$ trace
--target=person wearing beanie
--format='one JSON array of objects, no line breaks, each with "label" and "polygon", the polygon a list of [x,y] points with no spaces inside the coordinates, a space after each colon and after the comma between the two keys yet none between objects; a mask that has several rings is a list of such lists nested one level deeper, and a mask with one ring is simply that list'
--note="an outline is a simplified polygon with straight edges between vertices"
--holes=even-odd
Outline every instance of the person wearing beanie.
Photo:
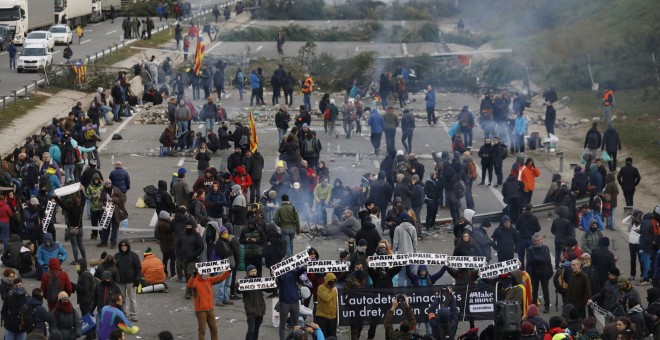
[{"label": "person wearing beanie", "polygon": [[171,189],[174,200],[177,206],[182,206],[182,205],[187,207],[190,199],[188,195],[192,192],[188,184],[185,179],[187,171],[186,169],[182,167],[177,172],[177,177],[171,185]]},{"label": "person wearing beanie", "polygon": [[247,224],[247,228],[242,228],[239,239],[240,244],[244,245],[244,260],[245,264],[254,266],[257,271],[257,276],[261,276],[262,270],[262,261],[263,247],[266,245],[267,239],[266,235],[263,229],[258,225],[254,219],[250,219]]},{"label": "person wearing beanie", "polygon": [[166,278],[165,269],[163,262],[159,259],[152,253],[152,249],[150,247],[145,250],[143,259],[141,263],[142,275],[143,279],[147,285],[152,285],[164,283]]},{"label": "person wearing beanie", "polygon": [[587,302],[587,304],[595,303],[609,311],[614,311],[617,304],[617,302],[614,298],[619,287],[619,282],[618,280],[620,276],[620,271],[617,267],[613,267],[607,271],[607,278],[602,287],[597,293],[593,294]]},{"label": "person wearing beanie", "polygon": [[599,241],[597,249],[593,250],[591,254],[592,264],[598,273],[598,277],[602,286],[607,280],[609,270],[616,267],[616,262],[614,254],[609,249],[610,243],[610,239],[607,237],[602,237]]},{"label": "person wearing beanie", "polygon": [[[549,323],[539,316],[539,307],[535,304],[530,304],[527,308],[525,315],[523,323],[528,322],[533,326],[538,333],[547,333],[550,329]],[[523,333],[524,335],[524,330]]]},{"label": "person wearing beanie", "polygon": [[[259,330],[263,320],[266,310],[266,305],[262,290],[247,290],[242,292],[242,296],[248,327],[246,337],[246,339],[259,339]],[[261,277],[258,275],[257,268],[253,265],[248,265],[246,268],[246,279],[255,279]]]},{"label": "person wearing beanie", "polygon": [[501,223],[493,233],[492,238],[494,242],[492,247],[496,250],[499,262],[515,258],[514,255],[520,242],[520,236],[518,230],[511,228],[511,219],[507,214],[502,216]]},{"label": "person wearing beanie", "polygon": [[57,296],[57,301],[54,310],[51,314],[54,316],[54,320],[50,324],[49,331],[54,334],[60,334],[63,339],[76,339],[82,336],[81,317],[79,311],[74,308],[69,298],[69,294],[62,290]]},{"label": "person wearing beanie", "polygon": [[634,159],[627,157],[625,163],[626,163],[619,171],[617,175],[617,180],[623,192],[624,197],[626,202],[626,206],[633,206],[633,200],[636,188],[641,181],[641,176],[638,169],[632,165]]},{"label": "person wearing beanie", "polygon": [[[171,223],[172,217],[167,211],[163,210],[158,215],[159,218],[156,227],[155,237],[159,242],[159,244],[163,258],[163,271],[166,278],[176,277],[175,261],[176,263],[175,246],[175,242],[176,238],[174,229]],[[168,261],[170,270],[168,272]]]},{"label": "person wearing beanie", "polygon": [[491,226],[490,222],[486,220],[481,222],[480,227],[472,227],[472,238],[477,244],[478,248],[479,256],[485,256],[488,263],[492,257],[492,253],[491,248],[493,244],[493,241],[488,234]]}]

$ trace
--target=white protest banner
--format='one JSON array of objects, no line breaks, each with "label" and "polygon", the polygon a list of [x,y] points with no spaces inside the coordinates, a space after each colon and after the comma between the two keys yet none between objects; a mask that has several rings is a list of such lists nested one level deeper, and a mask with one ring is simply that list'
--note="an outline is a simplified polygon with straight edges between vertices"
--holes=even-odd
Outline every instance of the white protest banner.
[{"label": "white protest banner", "polygon": [[480,273],[481,277],[485,278],[497,276],[514,271],[520,267],[518,259],[512,259],[504,261],[484,266],[480,268]]},{"label": "white protest banner", "polygon": [[307,273],[319,273],[340,272],[344,272],[349,270],[349,263],[344,261],[328,260],[323,260],[321,261],[309,261],[307,268]]},{"label": "white protest banner", "polygon": [[113,217],[114,209],[114,203],[110,201],[108,201],[105,206],[105,208],[100,220],[99,223],[102,229],[104,229],[108,228],[110,224]]},{"label": "white protest banner", "polygon": [[265,277],[261,278],[254,278],[242,279],[238,281],[238,290],[241,291],[255,290],[276,288],[277,286],[275,277]]},{"label": "white protest banner", "polygon": [[392,255],[387,255],[371,256],[368,261],[369,267],[375,268],[384,267],[395,267],[404,266],[409,264],[409,254],[394,254]]},{"label": "white protest banner", "polygon": [[230,265],[229,259],[223,259],[225,260],[212,261],[197,263],[195,265],[198,270],[199,274],[209,274],[222,272],[231,270]]},{"label": "white protest banner", "polygon": [[74,193],[79,192],[82,186],[81,183],[74,183],[54,190],[54,195],[60,197],[66,196]]},{"label": "white protest banner", "polygon": [[309,256],[306,250],[294,255],[293,256],[271,266],[271,270],[273,270],[273,276],[278,277],[307,263]]},{"label": "white protest banner", "polygon": [[446,254],[422,253],[410,253],[409,256],[410,264],[419,265],[445,265],[447,256]]},{"label": "white protest banner", "polygon": [[42,229],[43,233],[47,233],[47,230],[50,224],[54,211],[56,204],[52,200],[48,200],[46,208],[45,211],[45,215],[42,221]]},{"label": "white protest banner", "polygon": [[452,268],[463,269],[479,268],[486,265],[486,258],[483,256],[447,256],[447,266]]}]

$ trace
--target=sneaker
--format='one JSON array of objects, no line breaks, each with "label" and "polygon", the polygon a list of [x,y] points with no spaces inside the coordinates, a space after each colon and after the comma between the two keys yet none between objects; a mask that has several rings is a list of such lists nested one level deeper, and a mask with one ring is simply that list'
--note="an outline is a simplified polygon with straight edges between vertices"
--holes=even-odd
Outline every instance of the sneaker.
[{"label": "sneaker", "polygon": [[638,285],[641,286],[645,286],[650,284],[650,281],[648,280],[643,280],[639,282]]},{"label": "sneaker", "polygon": [[546,314],[550,312],[550,309],[547,307],[543,309],[543,313]]},{"label": "sneaker", "polygon": [[483,186],[486,184],[482,182],[483,183],[480,183],[476,186]]},{"label": "sneaker", "polygon": [[219,303],[215,303],[215,306],[221,307],[225,307],[225,304],[221,302],[217,302]]},{"label": "sneaker", "polygon": [[278,293],[274,292],[276,293],[271,293],[271,294],[266,297],[268,298],[274,298],[279,296]]},{"label": "sneaker", "polygon": [[236,295],[232,295],[230,299],[233,300],[239,300],[242,298],[240,297],[239,296],[235,294]]},{"label": "sneaker", "polygon": [[224,302],[223,303],[223,304],[228,305],[234,305],[234,302],[230,301],[226,301]]},{"label": "sneaker", "polygon": [[138,320],[137,316],[133,316],[129,319],[133,322],[138,322]]},{"label": "sneaker", "polygon": [[79,262],[77,260],[73,260],[75,261],[70,262],[70,265],[75,265]]},{"label": "sneaker", "polygon": [[103,247],[107,247],[107,244],[101,243],[96,246],[100,248]]}]

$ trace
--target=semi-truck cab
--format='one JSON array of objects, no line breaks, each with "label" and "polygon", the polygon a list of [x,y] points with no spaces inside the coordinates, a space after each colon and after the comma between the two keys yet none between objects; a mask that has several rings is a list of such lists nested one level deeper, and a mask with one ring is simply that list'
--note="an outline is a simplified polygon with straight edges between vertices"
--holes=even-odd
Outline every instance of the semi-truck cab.
[{"label": "semi-truck cab", "polygon": [[43,6],[36,1],[18,0],[0,0],[0,24],[4,24],[8,25],[12,36],[12,41],[16,44],[22,44],[24,39],[28,32],[39,29],[47,29],[53,24],[53,18],[50,10],[44,10]]}]

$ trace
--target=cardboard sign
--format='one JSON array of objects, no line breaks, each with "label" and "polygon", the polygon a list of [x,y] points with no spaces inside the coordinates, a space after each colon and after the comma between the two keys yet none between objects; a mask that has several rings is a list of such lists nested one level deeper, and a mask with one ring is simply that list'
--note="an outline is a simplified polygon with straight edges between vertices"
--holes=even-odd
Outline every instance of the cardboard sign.
[{"label": "cardboard sign", "polygon": [[504,261],[500,262],[484,266],[484,267],[480,268],[480,275],[484,278],[497,276],[519,269],[519,259],[511,259]]},{"label": "cardboard sign", "polygon": [[101,228],[104,229],[108,228],[110,224],[113,217],[114,209],[114,203],[111,201],[106,202],[106,203],[104,211],[99,222]]},{"label": "cardboard sign", "polygon": [[349,264],[348,262],[332,260],[324,260],[322,261],[309,261],[307,268],[307,273],[319,273],[340,272],[345,272],[349,270]]},{"label": "cardboard sign", "polygon": [[369,267],[376,268],[381,268],[394,267],[405,266],[410,264],[409,259],[409,254],[395,254],[391,255],[387,255],[371,256],[368,263]]},{"label": "cardboard sign", "polygon": [[195,265],[198,270],[199,274],[207,274],[218,273],[227,271],[231,271],[229,259],[223,259],[225,260],[212,261],[197,263]]},{"label": "cardboard sign", "polygon": [[410,264],[419,265],[445,265],[447,256],[446,254],[422,253],[410,253],[409,256]]},{"label": "cardboard sign", "polygon": [[446,260],[448,264],[448,267],[460,269],[468,269],[479,268],[485,266],[487,262],[485,256],[447,256]]},{"label": "cardboard sign", "polygon": [[309,256],[306,251],[303,251],[297,254],[296,254],[291,257],[271,266],[271,268],[275,277],[278,277],[307,263]]},{"label": "cardboard sign", "polygon": [[275,277],[264,277],[262,278],[254,278],[242,279],[238,281],[238,290],[241,291],[256,290],[276,288],[277,286],[275,279]]},{"label": "cardboard sign", "polygon": [[44,217],[42,221],[42,229],[43,233],[47,233],[47,230],[50,224],[56,205],[51,199],[47,203]]},{"label": "cardboard sign", "polygon": [[66,196],[74,193],[79,192],[82,186],[80,183],[76,183],[65,186],[64,186],[54,190],[54,195],[60,197]]}]

